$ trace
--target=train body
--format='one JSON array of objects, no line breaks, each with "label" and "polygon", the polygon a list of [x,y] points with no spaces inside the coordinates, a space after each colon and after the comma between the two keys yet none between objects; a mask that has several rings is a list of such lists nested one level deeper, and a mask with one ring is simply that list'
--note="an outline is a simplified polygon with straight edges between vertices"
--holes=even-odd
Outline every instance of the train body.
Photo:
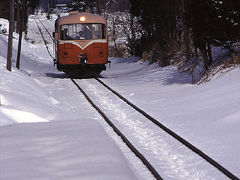
[{"label": "train body", "polygon": [[55,55],[56,59],[54,60],[58,70],[62,71],[71,76],[83,75],[98,75],[101,71],[106,69],[105,65],[109,62],[108,59],[108,44],[107,29],[107,25],[106,21],[104,17],[87,13],[70,12],[68,16],[61,17],[56,20],[55,25],[54,39],[55,43]]}]

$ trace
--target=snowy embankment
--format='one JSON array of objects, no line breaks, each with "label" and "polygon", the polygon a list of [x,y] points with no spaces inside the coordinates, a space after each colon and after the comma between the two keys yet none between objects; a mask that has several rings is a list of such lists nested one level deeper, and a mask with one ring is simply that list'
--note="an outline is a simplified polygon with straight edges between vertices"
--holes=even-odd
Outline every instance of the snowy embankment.
[{"label": "snowy embankment", "polygon": [[205,83],[198,85],[191,85],[191,78],[187,75],[178,73],[176,68],[171,66],[159,69],[153,65],[147,67],[141,66],[139,62],[130,63],[122,59],[117,58],[114,62],[118,65],[112,68],[111,71],[102,73],[104,81],[122,94],[133,103],[136,104],[162,123],[193,144],[239,177],[240,177],[240,158],[239,154],[240,150],[239,138],[240,126],[240,70],[239,66],[232,69],[228,69],[214,76],[210,82]]},{"label": "snowy embankment", "polygon": [[[102,123],[102,119],[87,102],[70,80],[65,77],[64,73],[58,72],[55,67],[44,46],[41,42],[34,23],[30,18],[28,37],[36,42],[33,44],[23,41],[21,64],[21,71],[13,67],[12,72],[6,71],[7,36],[0,34],[0,161],[0,179],[46,179],[50,180],[73,179],[150,179],[149,174],[144,175],[136,169],[141,165],[132,165],[126,156],[109,136],[110,132],[105,132]],[[240,121],[240,71],[239,66],[228,72],[219,73],[209,82],[198,85],[191,85],[191,78],[187,75],[178,73],[174,67],[159,68],[154,65],[148,65],[132,59],[111,58],[112,68],[102,73],[103,81],[121,94],[165,125],[195,145],[236,175],[240,178],[240,147],[239,143]],[[166,164],[166,179],[202,179],[200,172],[181,174],[175,177],[171,176],[183,167],[175,167],[173,163],[170,168]],[[199,162],[185,162],[178,159],[171,159],[183,166],[197,166]],[[17,35],[14,37],[13,66],[15,66],[17,43]],[[135,136],[143,137],[147,130]],[[83,80],[86,86],[90,86],[87,80]],[[51,30],[54,25],[48,22]],[[152,150],[160,151],[153,146]],[[96,94],[100,92],[96,89]]]},{"label": "snowy embankment", "polygon": [[12,72],[6,71],[7,43],[7,36],[0,34],[0,141],[0,179],[11,179],[28,180],[47,179],[51,180],[68,179],[137,179],[141,178],[125,158],[121,151],[116,145],[113,139],[109,137],[103,128],[98,122],[101,118],[88,103],[69,79],[64,79],[64,74],[57,71],[53,64],[52,60],[47,54],[46,49],[43,44],[31,44],[23,41],[21,61],[21,70],[17,70],[15,66],[17,43],[18,36],[15,34],[13,53],[13,65]]}]

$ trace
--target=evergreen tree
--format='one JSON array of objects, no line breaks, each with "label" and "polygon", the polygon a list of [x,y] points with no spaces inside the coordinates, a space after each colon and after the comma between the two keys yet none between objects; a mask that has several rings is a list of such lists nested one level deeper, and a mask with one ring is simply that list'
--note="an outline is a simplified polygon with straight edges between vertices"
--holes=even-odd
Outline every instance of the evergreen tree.
[{"label": "evergreen tree", "polygon": [[28,6],[32,9],[35,9],[39,4],[40,0],[28,0],[27,2]]},{"label": "evergreen tree", "polygon": [[212,62],[212,58],[211,45],[222,46],[227,43],[231,45],[233,43],[240,40],[240,1],[230,0],[154,0],[150,1],[146,0],[130,0],[131,4],[131,11],[132,15],[139,17],[139,22],[143,28],[142,37],[138,41],[137,45],[141,47],[142,51],[151,51],[153,59],[153,61],[160,61],[160,65],[167,65],[171,56],[183,46],[185,50],[187,59],[189,60],[191,55],[189,42],[193,41],[195,47],[200,49],[204,60],[205,69],[207,69]]},{"label": "evergreen tree", "polygon": [[212,63],[211,50],[211,45],[219,46],[223,46],[227,42],[231,44],[232,42],[239,41],[240,39],[239,31],[240,27],[240,2],[233,0],[197,0],[193,1],[188,1],[188,8],[186,13],[186,17],[189,29],[191,29],[193,36],[194,43],[200,50],[203,56],[205,68],[207,70],[209,65]]},{"label": "evergreen tree", "polygon": [[215,26],[215,30],[214,34],[217,36],[215,38],[221,42],[224,43],[227,41],[235,42],[240,40],[240,31],[239,33],[240,25],[240,1],[228,0],[223,0],[221,1],[214,1],[215,8],[217,12],[218,24],[219,25]]},{"label": "evergreen tree", "polygon": [[152,62],[159,61],[160,65],[164,66],[169,64],[169,58],[177,46],[176,42],[178,38],[177,33],[177,18],[179,15],[179,9],[178,9],[180,1],[178,0],[173,1],[171,0],[154,0],[150,1],[146,0],[130,0],[131,4],[131,13],[135,16],[139,17],[139,22],[143,29],[142,36],[140,44],[143,50],[152,51]]}]

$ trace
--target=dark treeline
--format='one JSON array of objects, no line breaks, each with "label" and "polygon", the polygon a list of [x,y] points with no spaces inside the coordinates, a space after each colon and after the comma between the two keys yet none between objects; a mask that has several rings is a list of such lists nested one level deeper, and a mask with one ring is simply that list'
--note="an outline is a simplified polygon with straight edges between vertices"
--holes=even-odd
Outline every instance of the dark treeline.
[{"label": "dark treeline", "polygon": [[[0,17],[2,18],[9,19],[9,8],[10,0],[0,0]],[[26,0],[26,4],[29,12],[30,11],[31,11],[36,8],[39,3],[40,0]],[[16,15],[16,11],[19,6],[21,8],[23,4],[24,0],[14,0],[15,6],[15,13]]]},{"label": "dark treeline", "polygon": [[[122,28],[127,38],[126,49],[130,55],[145,57],[153,63],[158,62],[160,66],[166,66],[175,61],[174,56],[181,54],[185,61],[193,61],[194,59],[203,61],[205,70],[207,70],[212,63],[212,47],[220,46],[226,48],[230,53],[233,45],[240,40],[240,1],[232,0],[144,0],[73,0],[67,5],[71,10],[85,11],[89,11],[93,13],[104,14],[109,19],[112,26],[112,34],[114,43],[118,52],[120,51],[117,42],[117,35],[119,32],[115,28],[119,26],[126,26]],[[23,5],[25,0],[15,0],[15,20],[19,22],[21,11],[26,18],[26,13],[22,11]],[[9,1],[4,0],[0,0],[0,16],[8,19],[8,8]],[[27,0],[28,9],[34,9],[40,0]],[[122,18],[113,13],[116,11],[126,12],[126,18],[125,22],[117,22]],[[19,29],[17,24],[17,31]],[[130,16],[128,15],[130,11]]]},{"label": "dark treeline", "polygon": [[212,62],[212,57],[211,46],[223,46],[230,49],[232,44],[240,40],[240,1],[232,0],[150,0],[130,0],[131,4],[130,14],[139,17],[139,22],[143,28],[142,35],[138,42],[135,43],[135,50],[134,55],[141,56],[144,52],[148,52],[151,56],[152,63],[158,61],[160,65],[164,66],[170,64],[171,57],[175,55],[178,52],[182,50],[185,54],[186,59],[190,59],[193,55],[198,56],[198,52],[200,51],[203,58],[205,70],[207,69]]},{"label": "dark treeline", "polygon": [[[14,0],[15,7],[14,14],[14,20],[15,20],[17,24],[16,28],[16,32],[19,32],[20,26],[20,22],[22,18],[23,20],[23,29],[26,30],[26,26],[28,14],[33,12],[33,11],[37,6],[38,5],[40,0]],[[4,18],[9,20],[9,14],[10,12],[9,7],[10,1],[8,0],[0,0],[0,18]],[[25,9],[23,12],[24,7],[25,5]],[[23,16],[23,18],[20,17]]]},{"label": "dark treeline", "polygon": [[179,27],[179,19],[181,15],[179,7],[181,5],[179,1],[165,0],[158,0],[152,1],[142,0],[138,1],[130,0],[131,4],[132,4],[130,12],[135,16],[139,17],[139,22],[142,27],[142,36],[140,42],[136,42],[136,48],[135,55],[141,56],[144,51],[152,52],[152,62],[159,61],[162,66],[169,65],[168,61],[171,51],[177,48],[178,39],[179,39],[178,35]]}]

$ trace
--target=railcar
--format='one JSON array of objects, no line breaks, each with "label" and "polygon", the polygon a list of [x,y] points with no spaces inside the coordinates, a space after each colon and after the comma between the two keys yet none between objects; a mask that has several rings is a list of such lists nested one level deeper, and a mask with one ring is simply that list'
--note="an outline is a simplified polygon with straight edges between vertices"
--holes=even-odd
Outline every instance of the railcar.
[{"label": "railcar", "polygon": [[54,39],[55,43],[55,55],[54,64],[56,64],[59,71],[62,71],[71,76],[87,76],[96,75],[100,74],[102,70],[106,70],[106,64],[109,63],[108,58],[108,49],[107,24],[105,18],[101,16],[87,13],[80,13],[73,11],[75,12],[70,12],[68,16],[61,17],[56,20],[55,25]]}]

